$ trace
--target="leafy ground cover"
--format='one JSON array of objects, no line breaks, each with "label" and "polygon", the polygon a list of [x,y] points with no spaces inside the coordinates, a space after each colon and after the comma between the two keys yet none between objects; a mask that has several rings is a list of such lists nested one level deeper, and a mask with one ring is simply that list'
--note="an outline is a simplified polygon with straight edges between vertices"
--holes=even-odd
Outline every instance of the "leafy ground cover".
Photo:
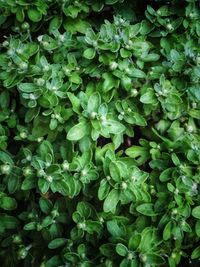
[{"label": "leafy ground cover", "polygon": [[200,6],[198,1],[192,0],[147,1],[113,0],[65,0],[27,1],[1,0],[0,5],[0,165],[0,260],[2,267],[20,266],[49,267],[154,267],[199,266],[200,252],[200,198],[199,194],[200,172],[200,41]]}]

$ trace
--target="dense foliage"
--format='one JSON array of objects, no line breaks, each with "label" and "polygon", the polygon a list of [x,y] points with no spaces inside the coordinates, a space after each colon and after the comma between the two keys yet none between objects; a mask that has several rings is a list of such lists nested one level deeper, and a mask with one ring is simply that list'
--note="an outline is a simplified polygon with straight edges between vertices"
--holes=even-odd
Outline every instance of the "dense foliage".
[{"label": "dense foliage", "polygon": [[193,266],[199,266],[200,252],[200,197],[199,193],[200,173],[200,12],[199,1],[191,0],[152,1],[132,0],[45,0],[0,0],[0,13],[1,42],[0,51],[0,236],[0,266],[5,267],[18,266],[51,267],[94,267],[116,267]]}]

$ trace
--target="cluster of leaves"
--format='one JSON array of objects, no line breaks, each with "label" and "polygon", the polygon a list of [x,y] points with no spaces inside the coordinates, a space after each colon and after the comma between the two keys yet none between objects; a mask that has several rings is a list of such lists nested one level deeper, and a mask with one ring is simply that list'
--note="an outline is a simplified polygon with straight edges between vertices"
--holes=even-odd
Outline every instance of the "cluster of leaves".
[{"label": "cluster of leaves", "polygon": [[48,1],[2,0],[0,6],[1,43],[0,48],[0,227],[0,258],[1,266],[9,267],[13,266],[56,267],[60,266],[83,267],[144,267],[167,266],[172,267],[188,265],[199,266],[200,252],[200,166],[200,10],[199,2],[195,0],[148,1],[112,0],[77,1],[67,0]]}]

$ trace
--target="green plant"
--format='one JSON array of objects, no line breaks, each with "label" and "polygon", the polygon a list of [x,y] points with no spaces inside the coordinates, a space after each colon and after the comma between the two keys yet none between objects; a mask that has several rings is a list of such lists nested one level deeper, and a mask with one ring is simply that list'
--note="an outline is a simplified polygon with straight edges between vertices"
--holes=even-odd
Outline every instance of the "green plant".
[{"label": "green plant", "polygon": [[78,267],[116,267],[193,266],[199,266],[200,252],[200,201],[199,194],[200,172],[200,86],[200,50],[199,46],[200,28],[200,8],[197,0],[146,1],[112,0],[90,1],[53,0],[41,1],[8,0],[0,2],[0,25],[2,34],[0,38],[0,212],[0,260],[2,266]]}]

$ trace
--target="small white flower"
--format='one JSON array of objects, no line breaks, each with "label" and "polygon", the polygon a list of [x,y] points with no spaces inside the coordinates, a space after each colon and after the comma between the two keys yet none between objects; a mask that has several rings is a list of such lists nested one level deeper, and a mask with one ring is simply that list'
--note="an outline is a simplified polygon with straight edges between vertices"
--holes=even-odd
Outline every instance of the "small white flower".
[{"label": "small white flower", "polygon": [[179,190],[176,188],[174,192],[176,195],[179,193]]},{"label": "small white flower", "polygon": [[36,99],[35,95],[32,93],[30,93],[29,98],[29,99],[34,100]]},{"label": "small white flower", "polygon": [[27,133],[25,132],[20,132],[20,137],[23,139],[27,138]]},{"label": "small white flower", "polygon": [[38,137],[37,140],[38,143],[42,141],[43,139],[43,137]]},{"label": "small white flower", "polygon": [[78,223],[77,226],[79,229],[85,229],[86,227],[86,225],[83,221],[82,223]]},{"label": "small white flower", "polygon": [[177,253],[172,253],[171,256],[174,260],[175,259],[177,255],[175,254]]},{"label": "small white flower", "polygon": [[50,44],[46,41],[42,42],[43,46],[48,46]]},{"label": "small white flower", "polygon": [[37,40],[40,42],[42,42],[43,38],[43,35],[41,35],[37,37]]},{"label": "small white flower", "polygon": [[96,118],[97,114],[96,112],[91,112],[90,116],[92,119]]},{"label": "small white flower", "polygon": [[9,43],[6,39],[2,44],[3,47],[5,47],[9,46]]},{"label": "small white flower", "polygon": [[183,222],[182,220],[181,225],[183,228],[186,224],[186,222],[184,221]]},{"label": "small white flower", "polygon": [[131,89],[131,95],[135,97],[136,96],[138,95],[138,91],[135,89]]},{"label": "small white flower", "polygon": [[174,29],[172,25],[173,24],[168,23],[166,26],[169,31],[170,29],[170,31]]},{"label": "small white flower", "polygon": [[129,259],[127,260],[132,260],[134,258],[134,254],[130,252],[129,251],[127,258]]},{"label": "small white flower", "polygon": [[65,170],[69,170],[69,163],[66,161],[65,160],[62,164],[62,168]]},{"label": "small white flower", "polygon": [[0,168],[2,173],[5,174],[9,174],[11,170],[11,167],[7,164],[3,164],[3,166],[2,164]]},{"label": "small white flower", "polygon": [[172,215],[176,215],[178,212],[178,210],[177,209],[173,209],[172,211]]},{"label": "small white flower", "polygon": [[114,61],[112,63],[111,61],[110,68],[111,70],[115,70],[118,66],[118,63]]},{"label": "small white flower", "polygon": [[81,172],[81,176],[85,176],[87,173],[87,171],[83,169]]},{"label": "small white flower", "polygon": [[24,168],[23,172],[24,176],[28,176],[28,175],[32,174],[32,169],[29,167],[25,167],[27,168]]},{"label": "small white flower", "polygon": [[107,120],[106,116],[102,115],[100,118],[100,120],[103,122],[101,123],[105,123]]},{"label": "small white flower", "polygon": [[162,91],[164,95],[168,94],[168,90],[167,89],[163,89]]},{"label": "small white flower", "polygon": [[142,255],[141,258],[143,262],[146,262],[147,260],[147,256],[146,255]]},{"label": "small white flower", "polygon": [[133,43],[132,40],[128,40],[128,44],[130,47]]},{"label": "small white flower", "polygon": [[106,180],[109,181],[111,180],[111,177],[110,176],[106,176]]},{"label": "small white flower", "polygon": [[12,49],[9,49],[7,52],[7,53],[9,56],[13,56],[15,53],[16,52]]},{"label": "small white flower", "polygon": [[59,40],[62,42],[64,42],[65,38],[64,34],[62,34],[59,36]]},{"label": "small white flower", "polygon": [[70,72],[70,71],[67,67],[63,67],[64,72],[67,76]]},{"label": "small white flower", "polygon": [[194,129],[192,125],[187,125],[187,132],[191,133],[195,130]]},{"label": "small white flower", "polygon": [[122,182],[121,187],[123,190],[127,189],[128,186],[126,182]]},{"label": "small white flower", "polygon": [[96,47],[98,43],[96,42],[98,41],[93,41],[93,46]]},{"label": "small white flower", "polygon": [[197,183],[193,183],[191,189],[193,192],[196,192],[198,187]]},{"label": "small white flower", "polygon": [[47,181],[51,183],[53,180],[52,176],[48,175],[46,178]]},{"label": "small white flower", "polygon": [[130,69],[128,68],[126,68],[125,71],[126,73],[130,73]]},{"label": "small white flower", "polygon": [[31,161],[32,159],[32,158],[29,154],[26,158],[27,161]]},{"label": "small white flower", "polygon": [[43,86],[45,84],[45,80],[42,78],[38,78],[36,81],[37,85],[39,86]]},{"label": "small white flower", "polygon": [[100,216],[99,220],[102,224],[104,221],[105,220],[101,217]]},{"label": "small white flower", "polygon": [[26,62],[22,62],[19,64],[19,68],[23,70],[26,70],[28,68],[28,64]]},{"label": "small white flower", "polygon": [[37,175],[40,176],[38,177],[45,176],[45,171],[42,169],[41,169],[37,171]]},{"label": "small white flower", "polygon": [[49,64],[47,64],[43,66],[43,71],[45,72],[49,71],[50,67],[49,68]]},{"label": "small white flower", "polygon": [[195,16],[195,15],[192,11],[190,14],[189,12],[189,17],[192,18],[196,17]]},{"label": "small white flower", "polygon": [[57,120],[61,118],[59,114],[55,114],[55,117]]},{"label": "small white flower", "polygon": [[46,167],[50,167],[51,165],[50,161],[49,163],[48,161],[46,164]]},{"label": "small white flower", "polygon": [[23,54],[23,49],[22,48],[18,48],[17,50],[16,48],[16,52],[19,54]]},{"label": "small white flower", "polygon": [[193,109],[197,108],[197,103],[196,102],[192,102],[192,108],[195,108]]}]

